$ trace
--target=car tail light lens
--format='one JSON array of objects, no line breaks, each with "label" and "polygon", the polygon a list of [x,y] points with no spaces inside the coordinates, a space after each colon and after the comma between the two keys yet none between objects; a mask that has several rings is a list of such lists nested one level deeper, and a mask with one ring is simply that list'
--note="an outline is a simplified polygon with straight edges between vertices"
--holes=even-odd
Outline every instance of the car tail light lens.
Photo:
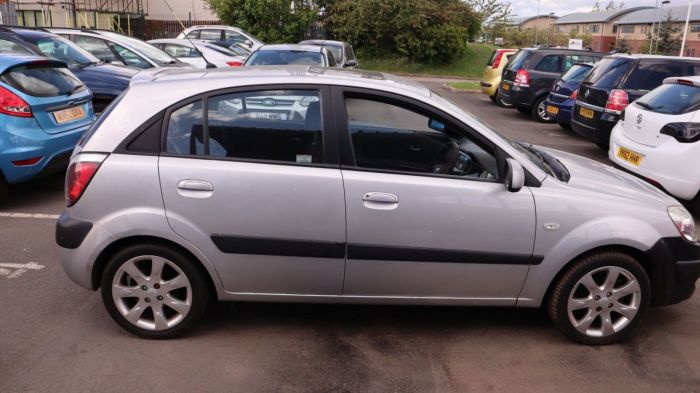
[{"label": "car tail light lens", "polygon": [[526,86],[529,85],[529,75],[527,71],[525,70],[518,70],[516,74],[514,82],[515,84],[524,85]]},{"label": "car tail light lens", "polygon": [[672,206],[668,208],[668,213],[679,233],[684,239],[690,242],[694,242],[697,241],[697,237],[694,219],[686,209],[681,206]]},{"label": "car tail light lens", "polygon": [[21,117],[32,117],[32,113],[29,104],[20,97],[9,90],[8,90],[0,86],[0,113],[12,116]]},{"label": "car tail light lens", "polygon": [[242,62],[238,61],[228,61],[230,62],[226,62],[226,64],[232,67],[238,67],[242,66]]},{"label": "car tail light lens", "polygon": [[608,99],[606,103],[605,110],[611,112],[615,113],[619,113],[623,110],[628,106],[629,102],[628,94],[623,90],[617,89],[613,89],[610,93]]},{"label": "car tail light lens", "polygon": [[691,143],[695,142],[700,141],[700,123],[669,123],[660,129],[660,134],[668,135],[674,138],[679,142],[684,143]]},{"label": "car tail light lens", "polygon": [[43,157],[44,156],[39,156],[31,158],[27,159],[19,160],[12,161],[12,164],[16,166],[31,166],[37,164]]},{"label": "car tail light lens", "polygon": [[493,61],[492,65],[491,65],[493,69],[495,69],[499,67],[500,63],[505,52],[503,51],[498,51]]},{"label": "car tail light lens", "polygon": [[66,177],[65,188],[65,195],[67,207],[73,206],[80,198],[83,194],[99,168],[101,164],[107,156],[106,154],[88,153],[90,154],[80,154],[75,157],[69,166]]},{"label": "car tail light lens", "polygon": [[576,100],[577,98],[578,93],[578,89],[577,89],[573,91],[570,96],[570,99]]}]

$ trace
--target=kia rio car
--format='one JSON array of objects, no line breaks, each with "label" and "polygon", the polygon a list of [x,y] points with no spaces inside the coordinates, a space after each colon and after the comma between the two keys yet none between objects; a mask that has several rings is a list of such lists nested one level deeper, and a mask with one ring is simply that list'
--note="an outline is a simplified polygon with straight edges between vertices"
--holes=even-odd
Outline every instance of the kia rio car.
[{"label": "kia rio car", "polygon": [[174,70],[146,71],[97,122],[75,148],[66,179],[67,207],[57,223],[56,238],[63,267],[70,278],[87,289],[100,289],[108,312],[121,327],[141,337],[162,338],[178,335],[200,319],[209,301],[262,301],[538,307],[544,304],[556,325],[574,341],[591,344],[614,343],[629,336],[649,307],[677,303],[691,296],[700,273],[700,250],[692,217],[678,202],[642,180],[600,163],[561,152],[518,143],[500,135],[472,115],[420,85],[386,74],[305,66],[195,71]]}]

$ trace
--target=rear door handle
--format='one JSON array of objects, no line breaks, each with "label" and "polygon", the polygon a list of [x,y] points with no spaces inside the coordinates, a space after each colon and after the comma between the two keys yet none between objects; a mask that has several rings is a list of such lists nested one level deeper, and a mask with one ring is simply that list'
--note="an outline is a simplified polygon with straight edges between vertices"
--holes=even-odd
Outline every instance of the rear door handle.
[{"label": "rear door handle", "polygon": [[177,184],[178,189],[184,190],[195,191],[209,191],[209,192],[213,191],[213,186],[210,182],[198,180],[182,180]]}]

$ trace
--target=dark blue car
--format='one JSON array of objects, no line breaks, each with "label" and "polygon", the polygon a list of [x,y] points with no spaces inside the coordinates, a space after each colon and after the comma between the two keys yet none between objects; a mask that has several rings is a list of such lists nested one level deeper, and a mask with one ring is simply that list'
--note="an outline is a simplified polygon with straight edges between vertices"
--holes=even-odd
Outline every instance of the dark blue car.
[{"label": "dark blue car", "polygon": [[549,94],[545,103],[545,109],[548,115],[552,117],[563,129],[571,130],[571,123],[572,109],[576,100],[576,95],[583,79],[587,76],[593,66],[589,64],[575,64],[559,79],[555,83]]},{"label": "dark blue car", "polygon": [[96,113],[101,113],[103,109],[123,91],[128,87],[131,79],[138,71],[127,67],[105,64],[95,57],[72,42],[57,35],[45,31],[6,26],[0,26],[0,53],[46,56],[60,60],[67,64],[70,70],[89,88],[93,95],[93,106]]}]

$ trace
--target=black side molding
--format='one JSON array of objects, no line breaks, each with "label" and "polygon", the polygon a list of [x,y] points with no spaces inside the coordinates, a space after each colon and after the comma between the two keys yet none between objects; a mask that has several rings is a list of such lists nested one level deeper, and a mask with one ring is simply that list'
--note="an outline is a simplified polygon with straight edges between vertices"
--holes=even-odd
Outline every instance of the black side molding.
[{"label": "black side molding", "polygon": [[241,236],[213,235],[210,237],[219,250],[225,253],[263,255],[327,258],[345,258],[345,244],[343,243],[316,241],[250,237]]},{"label": "black side molding", "polygon": [[77,219],[69,216],[64,212],[59,218],[56,225],[55,239],[58,245],[63,248],[74,249],[79,247],[94,225],[87,221]]},{"label": "black side molding", "polygon": [[543,257],[524,254],[494,253],[473,251],[451,250],[408,247],[382,246],[372,245],[348,244],[348,259],[365,260],[384,260],[447,263],[493,264],[526,265],[536,265],[542,262]]}]

